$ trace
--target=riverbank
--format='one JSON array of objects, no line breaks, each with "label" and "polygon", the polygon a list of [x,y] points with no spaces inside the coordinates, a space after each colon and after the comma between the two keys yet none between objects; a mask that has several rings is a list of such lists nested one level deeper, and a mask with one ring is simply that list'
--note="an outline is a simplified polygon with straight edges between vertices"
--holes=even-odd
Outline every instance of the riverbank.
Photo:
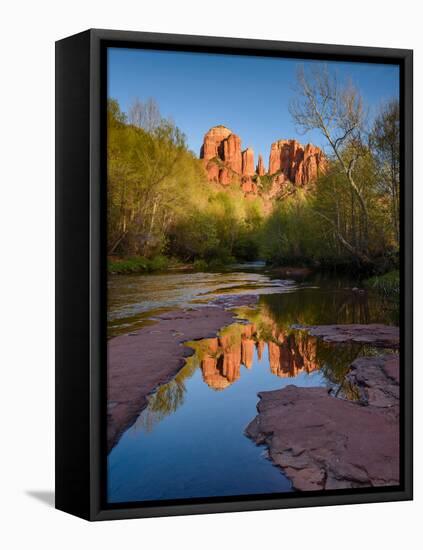
[{"label": "riverbank", "polygon": [[171,267],[172,263],[166,256],[157,256],[152,258],[148,258],[140,256],[126,258],[112,257],[108,257],[108,272],[110,275],[125,274],[133,274],[138,273],[140,274],[153,273],[167,270]]},{"label": "riverbank", "polygon": [[[108,271],[109,275],[146,274],[162,273],[179,271],[182,272],[215,272],[224,271],[230,269],[234,266],[255,266],[254,269],[265,268],[266,266],[265,262],[261,260],[237,263],[237,259],[233,257],[229,257],[225,259],[219,258],[208,261],[201,259],[189,262],[179,260],[175,258],[162,255],[158,255],[151,258],[147,258],[142,256],[135,256],[123,258],[115,256],[108,258]],[[297,268],[302,272],[304,268]]]},{"label": "riverbank", "polygon": [[375,290],[381,294],[391,299],[399,299],[400,291],[400,275],[398,270],[394,270],[396,271],[391,271],[382,275],[377,275],[368,279],[364,283],[366,288]]},{"label": "riverbank", "polygon": [[193,354],[194,350],[186,345],[187,342],[215,336],[217,332],[225,326],[235,321],[236,316],[232,308],[253,305],[259,300],[257,295],[241,295],[237,296],[226,296],[202,307],[192,307],[170,311],[156,317],[155,324],[127,334],[113,338],[108,343],[108,431],[107,436],[109,453],[124,431],[134,422],[141,411],[147,406],[148,398],[158,387],[173,378],[184,365],[186,358]]}]

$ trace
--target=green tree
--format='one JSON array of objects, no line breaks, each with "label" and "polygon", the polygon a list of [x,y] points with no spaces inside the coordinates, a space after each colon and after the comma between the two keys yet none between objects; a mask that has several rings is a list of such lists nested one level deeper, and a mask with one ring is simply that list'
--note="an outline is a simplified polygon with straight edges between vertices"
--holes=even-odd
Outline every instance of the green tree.
[{"label": "green tree", "polygon": [[184,136],[173,123],[160,117],[150,132],[138,126],[126,124],[126,120],[115,101],[111,100],[109,104],[108,131],[108,214],[109,218],[108,246],[109,254],[119,253],[125,255],[143,254],[147,256],[163,251],[167,243],[166,232],[175,220],[175,211],[181,207],[189,185],[183,180],[199,173],[198,162],[187,149]]}]

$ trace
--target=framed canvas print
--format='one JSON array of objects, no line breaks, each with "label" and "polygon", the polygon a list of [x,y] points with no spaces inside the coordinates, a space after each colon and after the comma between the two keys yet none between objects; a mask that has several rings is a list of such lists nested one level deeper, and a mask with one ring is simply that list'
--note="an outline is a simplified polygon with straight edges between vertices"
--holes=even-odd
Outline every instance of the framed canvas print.
[{"label": "framed canvas print", "polygon": [[89,30],[56,43],[56,508],[92,520],[403,500],[412,499],[412,51],[405,50],[95,30]]}]

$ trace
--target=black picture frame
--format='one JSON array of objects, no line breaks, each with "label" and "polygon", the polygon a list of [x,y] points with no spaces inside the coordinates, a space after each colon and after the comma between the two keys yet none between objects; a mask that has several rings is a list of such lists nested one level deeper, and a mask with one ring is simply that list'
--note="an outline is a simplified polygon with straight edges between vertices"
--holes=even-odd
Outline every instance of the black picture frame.
[{"label": "black picture frame", "polygon": [[[413,54],[411,50],[180,35],[91,29],[56,42],[56,432],[56,508],[88,520],[101,520],[331,505],[408,500],[412,499],[412,434],[413,430],[412,355],[412,189],[413,167]],[[401,140],[401,339],[401,485],[397,488],[363,489],[318,493],[292,493],[282,498],[269,495],[245,497],[190,500],[117,506],[107,505],[104,497],[105,465],[106,303],[106,259],[105,246],[106,224],[106,138],[105,121],[106,89],[106,47],[117,47],[238,54],[247,55],[399,64],[400,70]]]}]

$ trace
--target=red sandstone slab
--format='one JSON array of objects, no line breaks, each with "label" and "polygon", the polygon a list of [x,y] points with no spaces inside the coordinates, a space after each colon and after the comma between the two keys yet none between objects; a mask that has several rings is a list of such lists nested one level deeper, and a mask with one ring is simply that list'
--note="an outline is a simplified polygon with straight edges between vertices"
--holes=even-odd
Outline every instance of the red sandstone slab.
[{"label": "red sandstone slab", "polygon": [[346,343],[351,342],[363,344],[368,344],[377,347],[381,347],[395,349],[399,348],[399,340],[400,336],[398,327],[380,324],[343,324],[339,325],[326,325],[297,327],[308,331],[311,336],[319,337],[328,342],[333,343]]},{"label": "red sandstone slab", "polygon": [[302,388],[291,385],[281,390],[259,393],[258,416],[246,428],[246,434],[258,444],[268,445],[270,459],[284,471],[297,490],[308,491],[313,490],[352,488],[374,486],[394,486],[399,484],[399,458],[400,454],[399,431],[399,388],[395,380],[395,372],[399,372],[399,359],[397,355],[390,355],[377,358],[367,357],[354,361],[350,373],[350,382],[360,388],[360,402],[347,401],[331,396],[326,388]]}]

